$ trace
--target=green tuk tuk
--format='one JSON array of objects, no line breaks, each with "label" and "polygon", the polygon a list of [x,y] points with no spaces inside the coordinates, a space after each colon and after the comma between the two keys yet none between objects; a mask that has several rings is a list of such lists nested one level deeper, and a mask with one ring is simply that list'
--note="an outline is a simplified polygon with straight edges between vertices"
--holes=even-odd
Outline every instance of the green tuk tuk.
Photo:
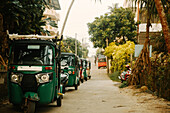
[{"label": "green tuk tuk", "polygon": [[61,72],[64,73],[68,73],[69,75],[68,79],[68,83],[67,83],[66,87],[75,87],[75,90],[77,90],[79,85],[80,85],[80,81],[79,77],[80,79],[79,72],[79,67],[78,56],[76,56],[76,55],[72,53],[68,53],[62,52],[61,55],[61,67],[62,65],[61,70]]},{"label": "green tuk tuk", "polygon": [[91,61],[89,59],[87,62],[87,75],[90,80],[91,78],[91,72],[90,74],[91,68]]},{"label": "green tuk tuk", "polygon": [[87,76],[88,78],[87,71],[87,60],[82,58],[81,57],[82,70],[82,74],[85,81],[87,81]]},{"label": "green tuk tuk", "polygon": [[[55,41],[57,41],[56,37],[49,36],[27,35],[9,35],[10,40],[11,39],[8,70],[8,84],[9,96],[9,100],[13,105],[20,106],[23,108],[25,113],[34,113],[36,104],[48,104],[56,101],[57,102],[57,106],[61,106],[62,92],[60,92],[60,50],[59,46],[57,46]],[[63,39],[58,39],[59,42]]]}]

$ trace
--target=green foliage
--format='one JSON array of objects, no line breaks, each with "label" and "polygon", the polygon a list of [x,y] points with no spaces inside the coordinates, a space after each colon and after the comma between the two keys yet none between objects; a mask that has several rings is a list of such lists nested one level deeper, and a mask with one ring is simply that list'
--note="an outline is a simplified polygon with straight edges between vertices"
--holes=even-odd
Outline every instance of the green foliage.
[{"label": "green foliage", "polygon": [[125,44],[117,46],[115,43],[115,42],[110,43],[108,47],[104,49],[106,50],[105,51],[104,53],[107,57],[111,58],[111,62],[112,60],[111,65],[112,63],[111,67],[111,70],[114,70],[114,72],[118,70],[121,71],[119,70],[124,70],[124,65],[128,64],[130,61],[130,54],[133,54],[134,52],[135,46],[134,42],[129,41],[128,40]]},{"label": "green foliage", "polygon": [[81,56],[87,57],[88,55],[88,49],[86,47],[82,47],[80,41],[79,41],[76,39],[71,37],[67,37],[64,41],[63,39],[61,51],[64,52],[76,53],[75,52],[75,41],[77,41],[77,53],[79,57],[83,57]]},{"label": "green foliage", "polygon": [[109,74],[110,79],[113,81],[121,82],[121,80],[117,77],[121,74],[119,73],[121,72],[117,71],[111,74]]},{"label": "green foliage", "polygon": [[[41,27],[46,25],[46,21],[44,20],[42,20],[44,10],[45,10],[46,5],[44,0],[2,0],[0,6],[0,13],[3,15],[4,31],[9,30],[10,33],[27,34],[40,34],[40,32],[47,33],[48,33],[48,31],[43,29],[43,28]],[[49,21],[49,24],[54,27],[57,27],[57,24],[53,21]]]},{"label": "green foliage", "polygon": [[127,81],[124,81],[119,87],[119,88],[123,88],[128,86],[128,85]]},{"label": "green foliage", "polygon": [[135,42],[136,39],[134,38],[136,35],[136,24],[134,20],[135,15],[134,15],[130,9],[126,9],[121,7],[122,8],[114,8],[108,13],[99,17],[96,17],[94,21],[91,23],[89,23],[87,24],[89,29],[90,40],[93,42],[95,48],[96,47],[105,48],[106,46],[106,38],[108,38],[109,43],[114,42],[112,41],[116,40],[116,37],[123,38],[123,43],[127,42],[126,41],[125,38],[127,38],[127,39]]},{"label": "green foliage", "polygon": [[104,49],[100,48],[98,48],[96,52],[96,56],[100,55],[98,54],[103,54],[104,53]]},{"label": "green foliage", "polygon": [[169,54],[165,54],[167,55],[164,55],[164,57],[157,59],[153,60],[152,63],[151,72],[147,79],[148,79],[147,82],[148,88],[154,92],[155,94],[159,96],[167,99],[170,100],[170,81],[169,83],[170,79],[170,59]]},{"label": "green foliage", "polygon": [[[157,37],[151,37],[151,43],[153,43],[153,52],[155,52],[157,54],[163,53],[164,55],[168,53],[167,46],[166,46],[166,43],[164,37],[163,37],[163,34],[161,34],[160,36]],[[161,35],[162,35],[162,36]]]},{"label": "green foliage", "polygon": [[9,30],[10,33],[27,34],[40,34],[40,32],[42,28],[39,26],[45,25],[45,22],[43,21],[41,21],[42,16],[45,9],[45,6],[43,0],[35,0],[37,1],[29,0],[18,0],[10,1],[12,0],[8,0],[2,3],[0,7],[2,7],[0,11],[4,18],[4,30]]}]

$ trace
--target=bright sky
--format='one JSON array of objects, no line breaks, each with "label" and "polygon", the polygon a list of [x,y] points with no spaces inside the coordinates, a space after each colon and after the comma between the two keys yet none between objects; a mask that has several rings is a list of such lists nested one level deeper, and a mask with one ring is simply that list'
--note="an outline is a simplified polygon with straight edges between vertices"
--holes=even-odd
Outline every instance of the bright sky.
[{"label": "bright sky", "polygon": [[[96,0],[96,3],[95,0],[75,0],[72,7],[66,24],[63,35],[65,36],[69,36],[74,38],[76,33],[77,33],[77,38],[81,43],[83,38],[84,40],[84,41],[90,45],[89,50],[89,56],[95,55],[96,48],[95,50],[93,47],[93,45],[89,40],[88,30],[87,23],[92,22],[94,21],[95,17],[100,17],[98,16],[103,15],[108,12],[109,12],[108,6],[113,6],[113,4],[117,3],[120,5],[118,6],[123,6],[124,0],[100,0],[103,2],[99,2],[99,0]],[[60,11],[56,11],[60,14],[59,28],[59,32],[61,32],[62,25],[64,22],[65,17],[68,9],[72,0],[59,0],[61,8],[61,10]]]}]

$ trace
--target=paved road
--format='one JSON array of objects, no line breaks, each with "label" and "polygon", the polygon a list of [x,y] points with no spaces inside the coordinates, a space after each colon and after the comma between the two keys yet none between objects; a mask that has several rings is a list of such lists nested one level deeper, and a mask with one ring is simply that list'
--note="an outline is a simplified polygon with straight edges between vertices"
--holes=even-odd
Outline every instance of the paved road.
[{"label": "paved road", "polygon": [[[117,82],[112,82],[109,78],[106,73],[106,69],[97,69],[97,66],[92,65],[91,73],[92,77],[93,78],[89,80],[80,85],[78,90],[74,90],[74,88],[67,88],[67,91],[62,102],[62,106],[60,107],[55,107],[56,104],[54,103],[44,106],[38,106],[37,109],[37,113],[160,113],[158,112],[154,112],[154,109],[150,109],[144,108],[141,107],[140,103],[138,103],[136,99],[131,96],[124,95],[117,86],[116,87]],[[8,105],[1,106],[0,109],[0,113],[21,113],[15,109],[14,108],[11,104],[6,104]]]}]

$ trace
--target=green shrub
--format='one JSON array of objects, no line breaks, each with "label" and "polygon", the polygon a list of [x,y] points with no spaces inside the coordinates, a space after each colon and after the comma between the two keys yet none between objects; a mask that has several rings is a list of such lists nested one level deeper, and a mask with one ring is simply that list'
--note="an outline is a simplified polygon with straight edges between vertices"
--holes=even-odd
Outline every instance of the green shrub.
[{"label": "green shrub", "polygon": [[109,74],[110,79],[113,81],[121,82],[121,80],[117,77],[121,74],[119,73],[121,72],[117,71],[111,74]]},{"label": "green shrub", "polygon": [[127,81],[124,81],[119,87],[119,88],[123,88],[128,86],[128,85]]}]

